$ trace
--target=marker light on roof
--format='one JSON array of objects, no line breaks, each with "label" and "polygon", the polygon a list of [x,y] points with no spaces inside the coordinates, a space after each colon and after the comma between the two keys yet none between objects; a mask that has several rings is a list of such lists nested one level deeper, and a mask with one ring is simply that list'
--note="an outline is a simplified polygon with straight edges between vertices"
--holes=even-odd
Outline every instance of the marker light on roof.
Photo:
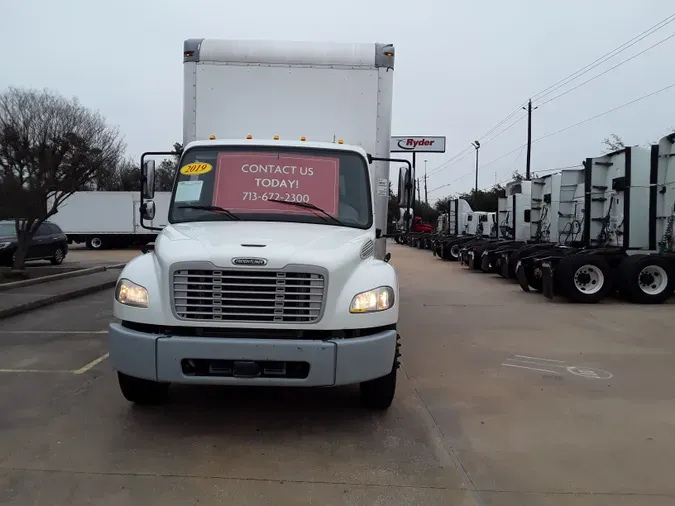
[{"label": "marker light on roof", "polygon": [[339,139],[338,142],[338,144],[344,144],[344,141],[341,139]]},{"label": "marker light on roof", "polygon": [[274,140],[279,140],[280,137],[277,135],[275,135],[274,138]]},{"label": "marker light on roof", "polygon": [[251,134],[248,134],[246,138],[246,139],[250,139],[249,140],[253,138]]},{"label": "marker light on roof", "polygon": [[215,135],[210,135],[209,139],[211,140],[215,140],[216,139]]},{"label": "marker light on roof", "polygon": [[300,140],[302,141],[306,141],[306,137],[304,136],[302,136]]}]

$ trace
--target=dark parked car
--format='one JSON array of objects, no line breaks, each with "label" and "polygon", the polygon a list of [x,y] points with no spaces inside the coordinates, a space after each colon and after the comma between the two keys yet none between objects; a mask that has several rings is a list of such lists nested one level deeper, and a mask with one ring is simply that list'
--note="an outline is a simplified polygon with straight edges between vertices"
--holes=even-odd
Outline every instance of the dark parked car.
[{"label": "dark parked car", "polygon": [[[48,260],[54,265],[61,264],[65,258],[68,251],[67,237],[57,225],[51,222],[45,221],[39,227],[32,239],[27,253],[26,260]],[[14,258],[18,243],[14,221],[0,221],[0,265],[11,266]]]}]

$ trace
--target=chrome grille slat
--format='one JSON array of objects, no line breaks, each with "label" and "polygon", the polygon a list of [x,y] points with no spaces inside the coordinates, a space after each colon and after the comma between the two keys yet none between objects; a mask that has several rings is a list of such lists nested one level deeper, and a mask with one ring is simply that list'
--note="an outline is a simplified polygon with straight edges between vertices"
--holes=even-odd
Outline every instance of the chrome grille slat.
[{"label": "chrome grille slat", "polygon": [[315,273],[243,269],[208,269],[178,268],[173,275],[173,308],[178,318],[193,321],[221,321],[287,323],[309,323],[317,321],[321,316],[324,298],[325,282],[324,275]]}]

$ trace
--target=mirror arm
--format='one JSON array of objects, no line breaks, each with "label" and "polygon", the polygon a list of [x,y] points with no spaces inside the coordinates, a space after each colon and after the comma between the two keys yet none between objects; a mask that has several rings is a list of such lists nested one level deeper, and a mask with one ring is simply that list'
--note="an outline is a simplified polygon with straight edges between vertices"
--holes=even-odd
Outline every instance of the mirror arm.
[{"label": "mirror arm", "polygon": [[[410,161],[406,159],[395,158],[375,157],[367,153],[367,158],[369,163],[372,164],[373,161],[378,161],[389,162],[402,163],[406,164],[410,175],[411,175],[409,182],[406,182],[406,188],[411,189],[413,186],[415,179],[415,170]],[[410,215],[410,199],[407,199],[406,206],[406,210]],[[409,233],[410,230],[410,225],[406,219],[406,228]],[[411,197],[414,198],[414,191]],[[414,208],[413,211],[414,214]]]},{"label": "mirror arm", "polygon": [[142,177],[141,178],[141,198],[139,210],[140,212],[140,224],[142,228],[147,230],[154,231],[160,231],[164,229],[156,227],[146,225],[145,220],[143,214],[145,207],[145,200],[143,192],[143,186],[145,182],[145,178],[143,174],[143,167],[145,162],[145,158],[149,156],[180,156],[181,154],[174,151],[153,151],[149,152],[144,152],[141,157],[140,168]]}]

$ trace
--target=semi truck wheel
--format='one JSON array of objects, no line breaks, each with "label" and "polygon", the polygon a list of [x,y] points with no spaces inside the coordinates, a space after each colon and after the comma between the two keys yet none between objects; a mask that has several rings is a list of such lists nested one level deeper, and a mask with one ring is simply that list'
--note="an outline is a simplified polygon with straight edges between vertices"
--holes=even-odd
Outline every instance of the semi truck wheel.
[{"label": "semi truck wheel", "polygon": [[573,255],[562,258],[557,267],[557,283],[559,287],[558,292],[573,302],[582,303],[596,303],[602,300],[612,292],[613,286],[613,271],[602,257],[595,255]]},{"label": "semi truck wheel", "polygon": [[622,296],[631,302],[641,304],[659,304],[665,302],[672,294],[675,285],[672,266],[667,259],[656,255],[631,255],[623,260],[619,267],[619,289]]},{"label": "semi truck wheel", "polygon": [[138,404],[144,405],[159,404],[167,399],[170,383],[163,383],[137,378],[118,372],[118,382],[123,396],[129,401]]}]

